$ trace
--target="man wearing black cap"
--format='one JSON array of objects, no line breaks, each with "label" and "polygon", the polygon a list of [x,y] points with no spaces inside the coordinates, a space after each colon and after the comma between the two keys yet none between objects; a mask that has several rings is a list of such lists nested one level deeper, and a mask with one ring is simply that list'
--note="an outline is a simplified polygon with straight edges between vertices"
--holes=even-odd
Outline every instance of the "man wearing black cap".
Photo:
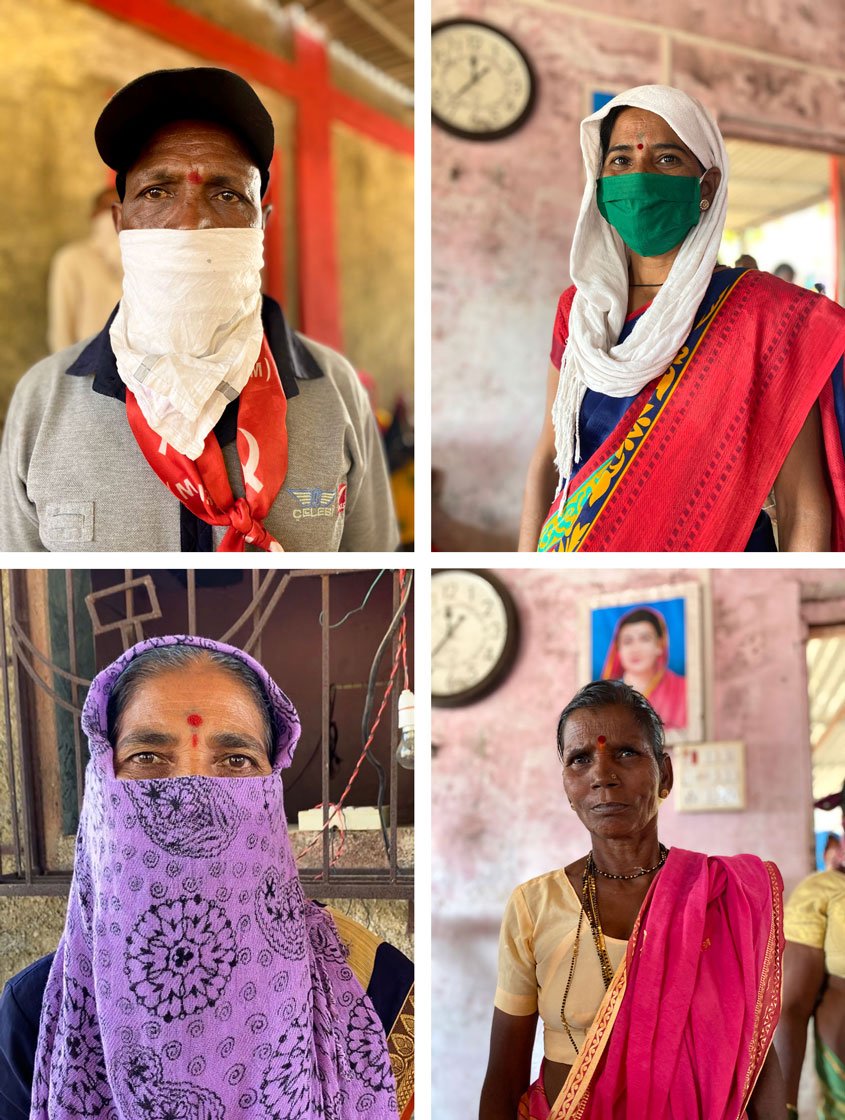
[{"label": "man wearing black cap", "polygon": [[0,457],[0,548],[13,551],[239,551],[248,546],[269,551],[376,550],[395,549],[398,539],[383,455],[365,394],[349,364],[335,352],[291,332],[277,304],[260,293],[265,212],[261,209],[273,151],[273,125],[268,113],[246,81],[222,69],[201,68],[149,73],[126,86],[105,106],[94,135],[102,159],[115,170],[120,203],[114,208],[124,267],[123,299],[100,334],[39,363],[22,379],[11,402]]}]

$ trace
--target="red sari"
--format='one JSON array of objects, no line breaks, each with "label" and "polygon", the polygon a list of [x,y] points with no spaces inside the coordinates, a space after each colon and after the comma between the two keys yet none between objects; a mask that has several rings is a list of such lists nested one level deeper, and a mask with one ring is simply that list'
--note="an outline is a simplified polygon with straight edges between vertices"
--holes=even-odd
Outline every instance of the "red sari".
[{"label": "red sari", "polygon": [[672,848],[663,870],[654,879],[635,923],[626,954],[615,975],[579,1055],[556,1101],[549,1107],[540,1082],[531,1087],[520,1104],[519,1120],[712,1120],[739,1120],[745,1112],[769,1049],[780,1013],[782,951],[782,882],[776,866],[749,855],[719,858]]},{"label": "red sari", "polygon": [[[642,389],[617,425],[571,480],[566,501],[557,495],[539,537],[538,551],[741,551],[791,447],[816,400],[820,405],[833,520],[832,549],[845,549],[845,389],[841,359],[845,349],[845,310],[827,299],[754,269],[738,274],[709,306],[706,300],[688,338],[665,374]],[[559,314],[566,318],[576,290],[572,287],[562,297]]]}]

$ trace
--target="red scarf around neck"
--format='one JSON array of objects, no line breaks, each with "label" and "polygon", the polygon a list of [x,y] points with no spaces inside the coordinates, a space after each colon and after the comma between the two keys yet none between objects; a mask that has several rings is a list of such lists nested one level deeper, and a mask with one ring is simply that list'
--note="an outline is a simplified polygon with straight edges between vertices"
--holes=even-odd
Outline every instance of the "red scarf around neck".
[{"label": "red scarf around neck", "polygon": [[265,529],[263,522],[285,479],[288,462],[288,447],[285,421],[287,403],[274,360],[265,336],[257,362],[239,398],[237,424],[237,449],[244,480],[245,498],[234,499],[220,445],[212,430],[206,438],[202,453],[195,461],[178,452],[153,431],[144,417],[133,393],[126,389],[127,418],[138,445],[151,467],[168,488],[193,514],[209,524],[229,526],[218,551],[244,551],[246,543],[268,551],[284,551],[278,541]]}]

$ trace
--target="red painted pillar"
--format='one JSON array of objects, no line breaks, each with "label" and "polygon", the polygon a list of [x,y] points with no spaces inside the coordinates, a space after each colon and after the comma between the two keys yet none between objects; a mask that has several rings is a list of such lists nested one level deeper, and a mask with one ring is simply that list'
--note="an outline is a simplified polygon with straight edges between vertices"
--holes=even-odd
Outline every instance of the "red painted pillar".
[{"label": "red painted pillar", "polygon": [[263,202],[264,206],[270,205],[272,209],[265,228],[265,243],[264,291],[284,307],[285,293],[285,274],[284,241],[285,224],[283,167],[278,148],[271,161],[269,186]]},{"label": "red painted pillar", "polygon": [[295,142],[300,328],[306,334],[327,345],[341,349],[340,298],[335,209],[334,178],[331,145],[331,115],[329,62],[325,44],[298,31],[295,35],[296,66],[302,82],[302,94],[298,100]]}]

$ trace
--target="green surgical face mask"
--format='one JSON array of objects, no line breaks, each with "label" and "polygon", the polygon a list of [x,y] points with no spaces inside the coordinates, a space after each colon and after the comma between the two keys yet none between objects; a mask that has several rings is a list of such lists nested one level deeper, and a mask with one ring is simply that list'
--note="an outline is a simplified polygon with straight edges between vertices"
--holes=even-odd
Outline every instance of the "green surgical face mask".
[{"label": "green surgical face mask", "polygon": [[630,173],[597,179],[596,199],[599,211],[631,250],[643,257],[656,256],[667,252],[679,244],[700,220],[700,181],[697,177],[664,175],[657,173]]}]

